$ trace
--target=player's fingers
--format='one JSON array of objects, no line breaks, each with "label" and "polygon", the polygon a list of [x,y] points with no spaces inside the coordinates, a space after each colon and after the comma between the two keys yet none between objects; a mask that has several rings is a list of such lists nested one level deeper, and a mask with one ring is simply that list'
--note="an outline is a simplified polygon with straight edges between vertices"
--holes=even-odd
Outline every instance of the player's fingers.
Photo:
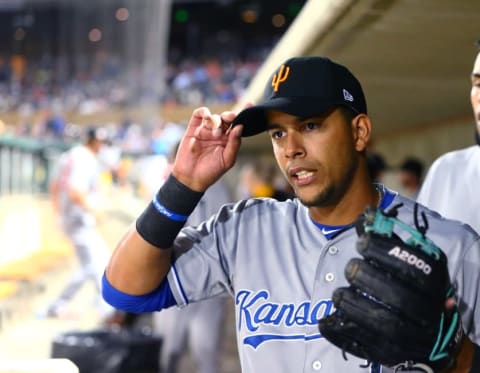
[{"label": "player's fingers", "polygon": [[203,124],[203,122],[204,118],[211,115],[211,114],[210,110],[206,107],[199,107],[193,111],[192,115],[189,122],[188,127],[193,129],[194,130]]},{"label": "player's fingers", "polygon": [[219,114],[211,114],[210,110],[206,107],[202,107],[194,111],[191,121],[189,125],[188,133],[192,136],[198,138],[211,138],[213,133],[213,137],[218,137],[221,132],[217,129],[220,128],[221,120]]},{"label": "player's fingers", "polygon": [[222,122],[222,120],[219,114],[209,114],[204,117],[202,122],[202,126],[205,130],[210,131],[213,137],[216,138],[221,137],[223,133]]},{"label": "player's fingers", "polygon": [[[228,112],[230,123],[229,129],[231,129],[233,127],[237,126],[242,123],[239,122],[235,120],[235,119],[241,111],[254,105],[253,104],[252,102],[248,102],[244,104],[242,109],[235,113],[233,112]],[[231,113],[233,114],[230,114]]]},{"label": "player's fingers", "polygon": [[192,118],[196,119],[203,120],[204,117],[211,115],[211,113],[208,107],[199,107],[194,110],[192,114]]},{"label": "player's fingers", "polygon": [[203,118],[202,122],[202,126],[203,126],[208,129],[215,129],[219,127],[221,123],[221,119],[219,115],[218,114],[214,114],[208,113]]},{"label": "player's fingers", "polygon": [[456,301],[454,297],[451,297],[447,299],[445,303],[445,306],[447,310],[451,310],[455,307],[456,303]]},{"label": "player's fingers", "polygon": [[221,113],[220,116],[222,120],[229,123],[230,122],[235,118],[236,114],[235,112],[231,111],[225,111]]},{"label": "player's fingers", "polygon": [[234,127],[233,127],[229,134],[229,138],[238,138],[239,140],[241,139],[241,135],[243,130],[243,125],[238,125]]},{"label": "player's fingers", "polygon": [[450,297],[446,299],[445,304],[445,308],[447,317],[451,317],[455,310],[456,304],[456,300],[454,297]]},{"label": "player's fingers", "polygon": [[231,111],[225,111],[220,114],[221,122],[221,128],[223,133],[228,133],[232,127],[232,123],[235,117],[236,117],[236,113]]},{"label": "player's fingers", "polygon": [[224,153],[224,157],[225,163],[228,168],[232,167],[235,162],[237,154],[241,144],[241,134],[243,126],[239,125],[234,127],[229,131],[228,136],[228,140],[225,146]]}]

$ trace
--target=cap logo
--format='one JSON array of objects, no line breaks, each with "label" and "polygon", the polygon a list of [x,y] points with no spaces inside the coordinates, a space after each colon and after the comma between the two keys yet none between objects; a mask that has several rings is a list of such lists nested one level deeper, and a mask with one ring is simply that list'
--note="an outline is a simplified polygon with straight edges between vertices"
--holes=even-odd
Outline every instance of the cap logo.
[{"label": "cap logo", "polygon": [[271,84],[273,88],[274,92],[277,92],[281,83],[285,82],[288,76],[290,71],[290,67],[283,65],[279,68],[278,74],[273,74],[272,82]]},{"label": "cap logo", "polygon": [[345,101],[348,101],[353,102],[354,100],[353,96],[345,89],[343,89],[343,94]]}]

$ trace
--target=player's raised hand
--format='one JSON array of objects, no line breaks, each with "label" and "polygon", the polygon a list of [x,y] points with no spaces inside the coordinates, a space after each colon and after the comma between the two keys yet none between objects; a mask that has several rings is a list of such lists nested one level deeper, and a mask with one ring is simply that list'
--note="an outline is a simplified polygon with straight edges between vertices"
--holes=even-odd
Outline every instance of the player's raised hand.
[{"label": "player's raised hand", "polygon": [[172,173],[183,184],[196,191],[204,191],[217,180],[234,165],[241,142],[241,134],[242,126],[231,127],[230,125],[236,115],[233,111],[226,111],[220,114],[212,114],[208,108],[202,107],[194,110],[183,138],[178,149]]}]

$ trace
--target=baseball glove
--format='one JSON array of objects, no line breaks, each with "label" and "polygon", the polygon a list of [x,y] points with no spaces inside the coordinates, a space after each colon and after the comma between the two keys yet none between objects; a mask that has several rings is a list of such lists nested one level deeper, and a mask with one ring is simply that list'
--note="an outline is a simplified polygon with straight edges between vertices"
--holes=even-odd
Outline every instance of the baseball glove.
[{"label": "baseball glove", "polygon": [[[335,312],[319,321],[319,330],[325,338],[345,352],[365,359],[370,363],[375,363],[394,368],[394,372],[412,369],[428,372],[440,372],[452,366],[463,336],[460,318],[456,305],[451,309],[446,310],[446,300],[455,296],[449,277],[446,256],[434,243],[425,236],[428,223],[423,213],[424,226],[420,227],[417,220],[417,205],[415,211],[416,229],[404,223],[396,218],[398,205],[387,213],[374,208],[367,208],[357,222],[356,227],[358,236],[357,249],[363,258],[354,258],[349,261],[345,269],[345,274],[350,286],[336,289],[332,297],[335,308]],[[410,234],[410,238],[404,241],[392,231],[395,226],[402,229]]]}]

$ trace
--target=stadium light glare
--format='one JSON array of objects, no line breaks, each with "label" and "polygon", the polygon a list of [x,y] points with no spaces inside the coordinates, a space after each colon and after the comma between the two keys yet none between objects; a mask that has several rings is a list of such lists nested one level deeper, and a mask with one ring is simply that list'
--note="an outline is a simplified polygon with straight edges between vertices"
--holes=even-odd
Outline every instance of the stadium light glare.
[{"label": "stadium light glare", "polygon": [[272,16],[272,25],[277,28],[279,28],[283,27],[286,23],[286,19],[284,15],[279,13]]},{"label": "stadium light glare", "polygon": [[256,22],[258,18],[258,14],[255,10],[251,9],[246,9],[248,10],[244,10],[241,14],[242,21],[245,23],[249,23],[251,24]]},{"label": "stadium light glare", "polygon": [[123,22],[128,20],[129,18],[129,11],[127,8],[123,7],[121,8],[119,8],[116,10],[115,17],[118,21]]},{"label": "stadium light glare", "polygon": [[94,29],[91,29],[88,35],[89,40],[92,42],[99,42],[102,38],[102,34],[101,30],[97,28],[92,28]]}]

